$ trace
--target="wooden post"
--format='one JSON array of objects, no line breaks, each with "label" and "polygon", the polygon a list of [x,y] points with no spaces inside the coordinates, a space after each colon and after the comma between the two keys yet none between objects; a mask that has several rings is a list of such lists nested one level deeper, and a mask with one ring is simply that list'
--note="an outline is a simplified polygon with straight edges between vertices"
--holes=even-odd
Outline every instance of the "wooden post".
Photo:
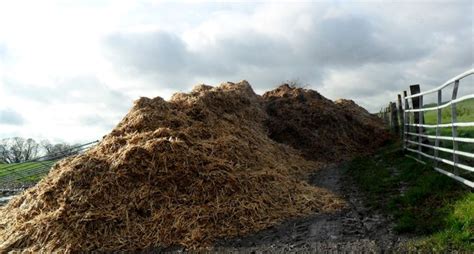
[{"label": "wooden post", "polygon": [[393,132],[397,134],[399,134],[399,129],[398,114],[396,104],[395,102],[391,102],[390,104],[391,120],[391,127]]},{"label": "wooden post", "polygon": [[408,145],[408,143],[409,135],[406,133],[410,132],[410,125],[409,127],[410,121],[410,113],[409,113],[405,111],[410,109],[409,103],[407,97],[407,93],[406,89],[403,93],[405,109],[404,114],[404,133],[405,131],[404,138],[404,148],[406,149]]},{"label": "wooden post", "polygon": [[[412,100],[413,109],[418,109],[422,108],[423,102],[423,96],[419,96],[417,97],[413,97]],[[423,116],[423,112],[421,111],[419,112],[415,112],[414,115],[414,124],[422,125],[424,121]],[[411,85],[410,88],[411,95],[419,94],[421,91],[419,83],[414,85]],[[419,144],[418,145],[418,151],[422,153],[422,148],[421,144],[423,141],[421,136],[419,136],[418,139]],[[422,126],[418,126],[417,131],[418,129],[418,134],[424,134],[424,131]],[[421,159],[421,155],[419,153],[418,155],[418,159]]]},{"label": "wooden post", "polygon": [[392,124],[390,114],[390,106],[391,102],[389,102],[386,108],[387,116],[386,115],[388,124],[389,127],[389,130],[393,129],[392,128]]},{"label": "wooden post", "polygon": [[389,102],[386,108],[387,116],[386,114],[387,121],[389,128],[390,131],[392,128],[392,126],[390,114],[390,106],[391,102]]},{"label": "wooden post", "polygon": [[392,102],[388,102],[390,103],[387,106],[387,120],[389,124],[389,129],[392,130],[393,130],[393,124],[391,114],[391,106]]},{"label": "wooden post", "polygon": [[[410,94],[412,95],[420,93],[420,84],[410,85]],[[419,109],[420,107],[420,97],[413,97],[412,99],[412,103],[413,109]],[[414,114],[414,122],[415,124],[419,124],[420,123],[419,114],[415,113]]]},{"label": "wooden post", "polygon": [[404,116],[403,109],[401,93],[400,95],[399,93],[397,97],[398,101],[398,117],[400,129],[400,136],[403,140],[404,130],[405,126],[404,125],[404,119],[403,121]]},{"label": "wooden post", "polygon": [[388,111],[386,106],[384,109],[384,120],[385,124],[389,125],[390,124],[388,120]]},{"label": "wooden post", "polygon": [[[455,139],[458,137],[457,128],[455,124],[457,121],[457,116],[456,103],[452,103],[451,105],[452,125],[453,149],[454,151],[453,154],[453,161],[455,165],[454,170],[454,174],[459,174],[458,169],[456,165],[458,162],[458,156],[455,152],[459,151],[458,150],[458,143]],[[459,84],[459,80],[456,80],[454,83],[452,96],[452,100],[456,100],[458,91]]]},{"label": "wooden post", "polygon": [[386,119],[385,115],[386,111],[385,113],[385,108],[381,109],[383,110],[382,113],[383,122],[386,124]]}]

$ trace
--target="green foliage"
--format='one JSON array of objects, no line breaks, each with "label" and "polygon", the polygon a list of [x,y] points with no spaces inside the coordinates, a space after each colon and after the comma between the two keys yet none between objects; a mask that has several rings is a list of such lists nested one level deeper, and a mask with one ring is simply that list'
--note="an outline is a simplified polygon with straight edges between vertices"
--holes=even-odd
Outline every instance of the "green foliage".
[{"label": "green foliage", "polygon": [[400,233],[409,233],[424,236],[422,240],[416,241],[410,244],[417,250],[436,251],[444,251],[455,249],[464,251],[473,249],[474,235],[474,195],[471,191],[452,179],[435,171],[429,166],[422,165],[411,159],[405,157],[401,151],[397,149],[398,145],[394,144],[374,156],[358,158],[349,163],[347,167],[347,172],[368,196],[368,204],[392,215],[396,222],[395,230]]}]

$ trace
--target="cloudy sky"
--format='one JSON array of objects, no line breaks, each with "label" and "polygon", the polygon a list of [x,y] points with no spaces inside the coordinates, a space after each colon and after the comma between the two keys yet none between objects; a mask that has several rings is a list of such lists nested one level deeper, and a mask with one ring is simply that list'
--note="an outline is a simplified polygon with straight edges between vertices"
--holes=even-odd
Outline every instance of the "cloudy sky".
[{"label": "cloudy sky", "polygon": [[200,83],[215,85],[225,81],[249,80],[258,94],[288,80],[296,80],[332,99],[350,98],[374,112],[410,84],[421,83],[423,90],[437,86],[454,76],[474,66],[474,1],[359,1],[277,2],[189,2],[96,0],[84,1],[19,1],[0,1],[0,138],[20,136],[57,141],[81,142],[97,139],[110,131],[132,105],[132,101],[142,96],[168,98],[175,92],[189,91],[193,85]]}]

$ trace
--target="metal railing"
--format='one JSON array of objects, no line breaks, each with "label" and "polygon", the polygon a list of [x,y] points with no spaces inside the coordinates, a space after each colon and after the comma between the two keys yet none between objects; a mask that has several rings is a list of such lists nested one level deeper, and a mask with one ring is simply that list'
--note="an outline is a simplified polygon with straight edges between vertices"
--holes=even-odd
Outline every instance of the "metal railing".
[{"label": "metal railing", "polygon": [[[439,172],[448,176],[474,189],[474,182],[462,177],[459,170],[464,170],[468,172],[474,172],[474,167],[466,164],[459,160],[459,156],[474,160],[474,152],[460,150],[459,143],[470,143],[474,144],[474,138],[462,137],[458,137],[458,127],[474,127],[474,122],[458,122],[456,104],[470,99],[474,99],[474,94],[466,95],[458,98],[458,91],[461,80],[469,76],[474,74],[474,69],[471,69],[449,80],[438,87],[424,92],[420,92],[417,86],[418,92],[408,96],[405,90],[403,94],[403,125],[403,140],[405,151],[415,153],[417,157],[407,154],[407,156],[421,163],[426,164],[422,159],[428,159],[434,161],[434,169]],[[436,106],[423,107],[423,100],[425,95],[437,93],[437,102]],[[424,123],[424,112],[437,111],[436,124],[428,124]],[[450,101],[442,102],[442,89],[447,87],[453,85]],[[451,108],[451,116],[450,123],[442,123],[442,110],[449,107]],[[443,136],[441,132],[441,128],[451,128],[452,136]],[[452,148],[442,147],[439,141],[452,141]],[[430,135],[425,133],[425,128],[430,129],[435,129],[436,135]],[[451,159],[440,157],[439,151],[450,154]],[[449,172],[443,165],[448,165],[452,167],[454,172]],[[433,151],[433,156],[427,153],[428,148]],[[428,140],[434,140],[434,145],[429,144]],[[411,107],[408,99],[411,99]],[[413,115],[413,121],[411,121],[411,115]]]},{"label": "metal railing", "polygon": [[0,168],[0,191],[6,191],[16,189],[24,189],[36,183],[42,176],[46,175],[53,166],[60,160],[67,157],[76,155],[85,152],[100,141],[94,141],[84,144],[75,146],[65,150],[40,157],[22,163],[8,164],[3,164]]}]

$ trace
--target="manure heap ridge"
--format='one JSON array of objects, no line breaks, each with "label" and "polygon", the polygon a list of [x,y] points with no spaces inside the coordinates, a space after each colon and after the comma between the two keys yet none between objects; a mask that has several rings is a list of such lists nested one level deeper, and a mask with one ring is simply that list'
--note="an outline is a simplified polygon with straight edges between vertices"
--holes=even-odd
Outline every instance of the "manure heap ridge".
[{"label": "manure heap ridge", "polygon": [[[237,84],[225,83],[217,87],[199,85],[188,94],[175,94],[171,100],[140,98],[117,126],[96,146],[85,153],[59,162],[42,181],[0,208],[0,252],[15,251],[134,251],[157,247],[181,245],[189,249],[210,248],[216,239],[250,234],[292,217],[339,210],[346,205],[341,198],[324,189],[312,186],[305,181],[309,173],[322,168],[326,163],[368,152],[383,143],[388,137],[379,121],[351,102],[335,103],[310,90],[292,88],[285,85],[262,96],[256,95],[246,80]],[[369,130],[380,134],[370,140],[371,145],[366,145],[365,136],[354,140],[349,130],[364,133]]]}]

